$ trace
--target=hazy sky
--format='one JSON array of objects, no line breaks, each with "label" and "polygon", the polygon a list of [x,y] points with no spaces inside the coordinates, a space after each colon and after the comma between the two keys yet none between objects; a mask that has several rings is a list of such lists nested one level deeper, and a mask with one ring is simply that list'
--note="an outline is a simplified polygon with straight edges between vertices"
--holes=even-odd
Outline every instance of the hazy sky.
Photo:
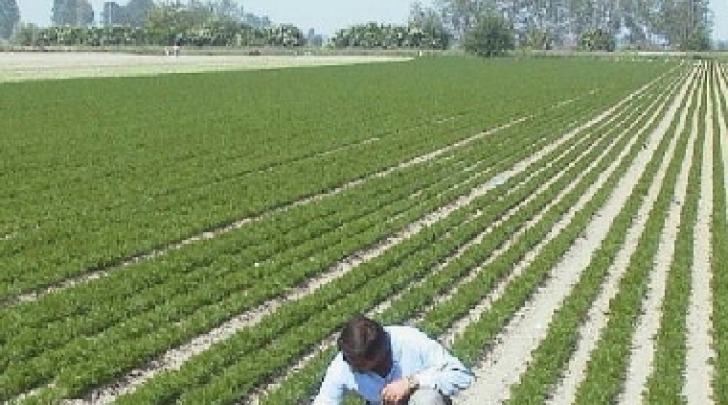
[{"label": "hazy sky", "polygon": [[[415,0],[239,0],[246,11],[258,15],[266,15],[275,23],[292,23],[306,32],[310,27],[323,34],[333,34],[338,29],[361,23],[372,21],[403,24],[408,20],[410,4]],[[50,16],[53,0],[17,0],[20,8],[22,21],[35,23],[42,26],[50,25]],[[714,38],[728,40],[728,0],[711,0],[711,5],[715,15]],[[105,0],[90,0],[98,20]],[[423,0],[422,4],[429,5],[434,4],[431,0]],[[129,0],[116,0],[118,4],[125,5]]]}]

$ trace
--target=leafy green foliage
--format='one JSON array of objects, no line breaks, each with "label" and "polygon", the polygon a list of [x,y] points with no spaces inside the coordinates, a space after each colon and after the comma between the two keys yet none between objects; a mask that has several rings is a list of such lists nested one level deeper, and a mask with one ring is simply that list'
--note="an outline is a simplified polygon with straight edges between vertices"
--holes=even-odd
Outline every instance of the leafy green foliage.
[{"label": "leafy green foliage", "polygon": [[149,14],[155,7],[153,0],[130,0],[126,5],[120,5],[115,2],[105,2],[101,12],[102,24],[107,27],[117,25],[117,26],[142,27],[146,26]]},{"label": "leafy green foliage", "polygon": [[447,32],[435,26],[423,25],[412,23],[408,26],[398,26],[385,24],[371,23],[357,25],[338,31],[331,41],[334,47],[384,48],[382,49],[403,48],[444,49],[448,46],[450,38]]},{"label": "leafy green foliage", "polygon": [[711,41],[710,36],[708,32],[704,30],[694,30],[684,40],[680,45],[680,49],[684,51],[709,51],[711,48]]},{"label": "leafy green foliage", "polygon": [[467,34],[464,46],[466,51],[482,57],[489,57],[504,56],[506,52],[515,48],[515,35],[509,23],[502,17],[492,14],[487,14],[480,18],[478,22]]},{"label": "leafy green foliage", "polygon": [[[709,0],[646,0],[614,1],[572,0],[565,2],[527,0],[516,2],[485,0],[440,0],[435,3],[444,24],[459,42],[463,40],[469,31],[475,27],[484,11],[489,10],[503,17],[516,31],[516,35],[524,41],[518,43],[537,49],[546,49],[536,44],[548,44],[543,39],[553,40],[555,46],[570,48],[574,46],[573,37],[579,39],[600,27],[609,36],[621,35],[629,47],[662,49],[666,45],[676,49],[686,43],[687,36],[695,31],[708,33],[712,31],[713,25]],[[542,37],[543,33],[548,33],[548,37]]]},{"label": "leafy green foliage", "polygon": [[582,35],[580,41],[580,49],[588,51],[614,51],[616,47],[616,41],[612,34],[602,29],[595,29],[587,32]]},{"label": "leafy green foliage", "polygon": [[54,0],[52,10],[51,20],[55,25],[62,26],[67,26],[84,27],[93,24],[94,20],[94,13],[93,8],[88,0]]}]

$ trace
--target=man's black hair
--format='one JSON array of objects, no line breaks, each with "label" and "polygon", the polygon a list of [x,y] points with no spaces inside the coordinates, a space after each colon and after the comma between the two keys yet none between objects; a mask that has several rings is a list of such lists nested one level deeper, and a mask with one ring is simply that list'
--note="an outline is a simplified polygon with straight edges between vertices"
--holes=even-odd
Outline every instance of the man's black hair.
[{"label": "man's black hair", "polygon": [[348,322],[343,328],[338,340],[338,346],[345,358],[370,358],[375,356],[383,350],[388,348],[388,336],[382,325],[377,322],[362,315],[357,315]]}]

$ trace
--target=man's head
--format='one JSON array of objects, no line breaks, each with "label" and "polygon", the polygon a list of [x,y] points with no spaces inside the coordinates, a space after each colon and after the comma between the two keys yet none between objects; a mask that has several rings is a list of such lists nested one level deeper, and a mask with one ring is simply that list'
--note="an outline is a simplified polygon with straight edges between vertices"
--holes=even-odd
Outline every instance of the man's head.
[{"label": "man's head", "polygon": [[388,371],[391,366],[391,349],[388,335],[380,324],[362,315],[357,315],[345,325],[338,340],[338,346],[342,353],[346,362],[353,368],[358,371]]}]

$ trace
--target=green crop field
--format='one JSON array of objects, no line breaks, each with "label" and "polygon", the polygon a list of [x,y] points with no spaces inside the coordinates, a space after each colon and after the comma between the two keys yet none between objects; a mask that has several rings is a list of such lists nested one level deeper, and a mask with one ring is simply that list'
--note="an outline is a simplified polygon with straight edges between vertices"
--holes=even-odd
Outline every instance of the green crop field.
[{"label": "green crop field", "polygon": [[[630,403],[636,397],[655,404],[708,400],[728,404],[728,306],[726,199],[728,65],[720,62],[649,59],[548,58],[489,60],[442,57],[392,63],[129,77],[67,79],[0,83],[0,403],[74,403],[296,404],[309,402],[334,351],[332,338],[350,316],[361,311],[383,321],[416,325],[441,340],[477,372],[478,382],[455,403],[480,405],[485,392],[497,403]],[[510,367],[514,379],[483,386],[501,367]],[[518,338],[520,327],[531,341]]]}]

